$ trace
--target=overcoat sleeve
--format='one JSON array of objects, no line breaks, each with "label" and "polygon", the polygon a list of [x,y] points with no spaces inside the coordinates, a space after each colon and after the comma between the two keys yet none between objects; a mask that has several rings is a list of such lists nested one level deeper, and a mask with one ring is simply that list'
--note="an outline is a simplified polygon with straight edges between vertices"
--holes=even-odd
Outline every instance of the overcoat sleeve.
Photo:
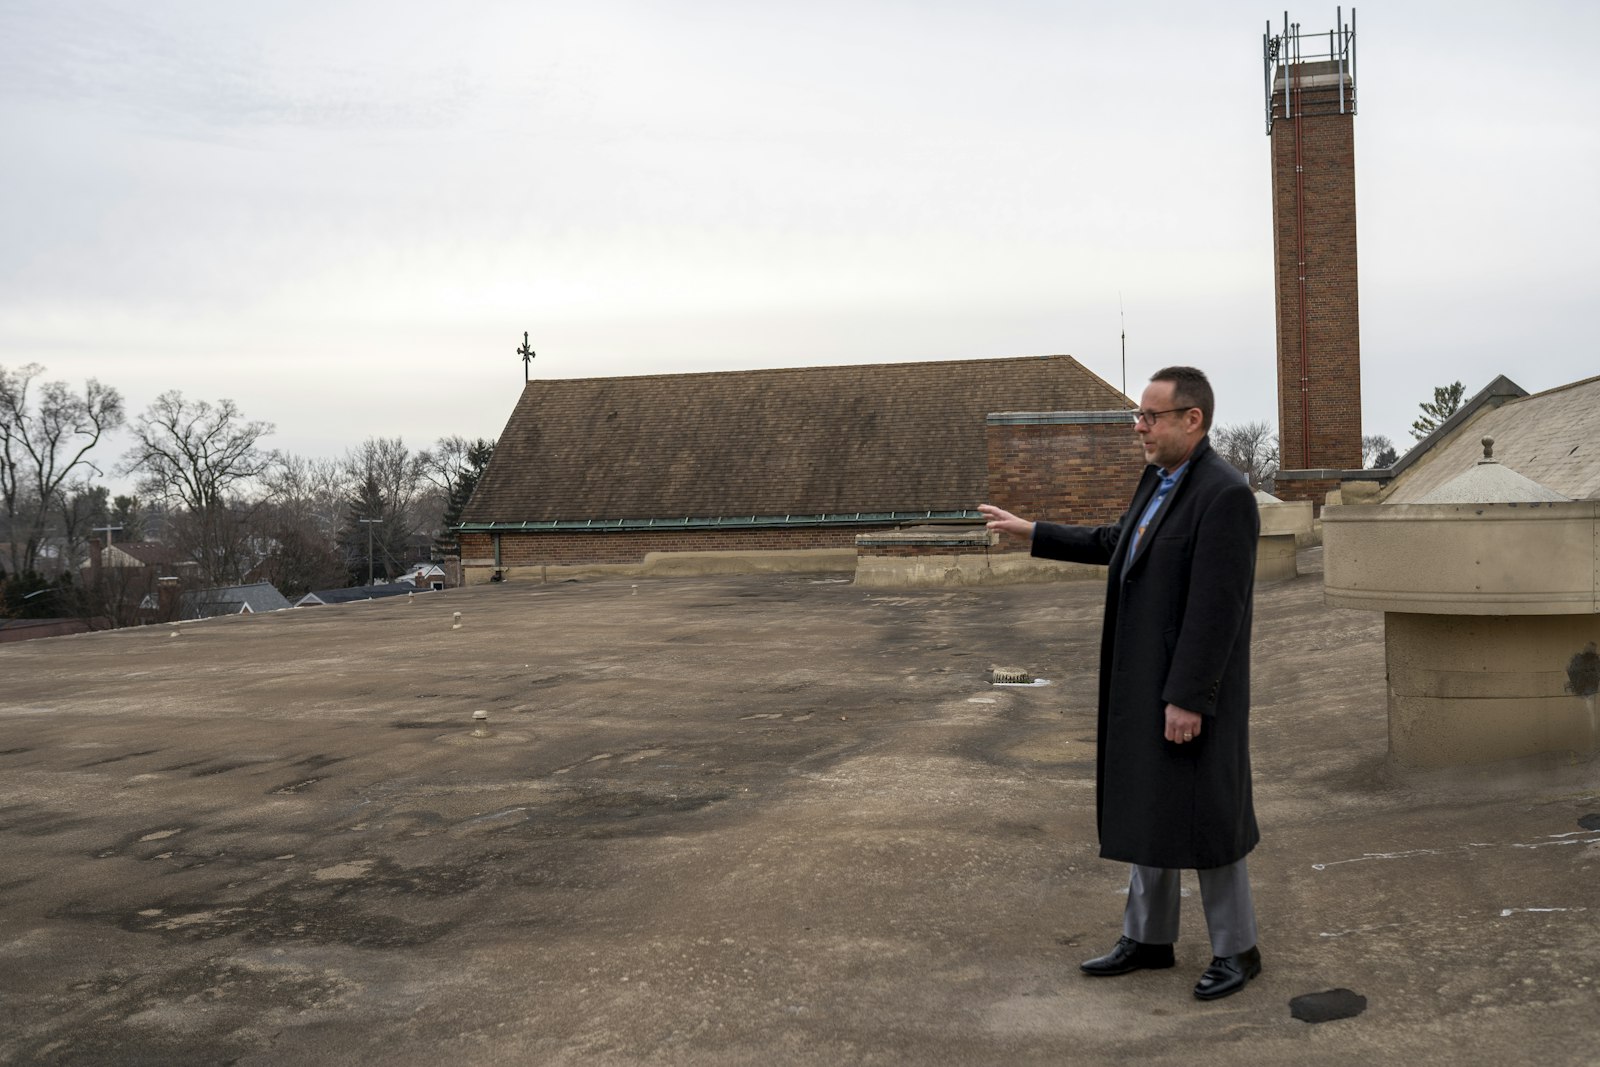
[{"label": "overcoat sleeve", "polygon": [[1257,505],[1247,485],[1241,481],[1220,490],[1201,513],[1196,529],[1189,587],[1168,675],[1162,690],[1162,700],[1184,709],[1210,715],[1215,713],[1224,671],[1231,662],[1248,614],[1253,587],[1256,543],[1259,521]]},{"label": "overcoat sleeve", "polygon": [[1035,524],[1030,554],[1036,557],[1063,561],[1103,565],[1109,563],[1121,537],[1126,515],[1115,523],[1101,526],[1079,526],[1041,521]]}]

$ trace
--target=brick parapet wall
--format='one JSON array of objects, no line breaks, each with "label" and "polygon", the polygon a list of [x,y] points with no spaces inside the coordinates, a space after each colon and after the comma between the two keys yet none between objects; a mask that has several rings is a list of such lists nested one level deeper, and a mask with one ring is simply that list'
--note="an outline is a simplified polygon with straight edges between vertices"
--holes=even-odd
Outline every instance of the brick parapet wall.
[{"label": "brick parapet wall", "polygon": [[[764,552],[821,548],[854,548],[856,535],[878,527],[834,526],[812,527],[593,532],[543,531],[501,531],[500,564],[504,568],[564,564],[642,564],[647,553],[741,551]],[[463,532],[460,536],[461,558],[481,567],[495,557],[493,535],[485,532]]]},{"label": "brick parapet wall", "polygon": [[[991,416],[987,430],[988,502],[1029,517],[1076,523],[1096,523],[1114,521],[1126,507],[1145,464],[1127,412],[1076,412]],[[721,529],[578,531],[501,531],[498,566],[504,569],[564,565],[638,565],[651,553],[696,552],[774,552],[822,549],[855,549],[857,536],[900,529],[894,524]],[[1028,551],[1022,539],[1003,537],[999,545],[871,546],[871,554],[898,557]],[[494,534],[478,531],[459,534],[461,559],[470,567],[494,566]]]},{"label": "brick parapet wall", "polygon": [[[1059,418],[1075,417],[1075,421],[1055,421],[1046,415],[1029,422],[1017,417],[991,416],[987,428],[989,484],[988,502],[1026,518],[1083,524],[1114,522],[1125,510],[1146,464],[1128,413],[1065,413]],[[996,552],[1027,551],[1029,546],[1022,538],[1002,534]]]},{"label": "brick parapet wall", "polygon": [[1314,514],[1319,515],[1329,492],[1341,488],[1341,480],[1337,478],[1327,479],[1287,479],[1280,476],[1274,483],[1273,495],[1284,502],[1311,501]]},{"label": "brick parapet wall", "polygon": [[[1276,293],[1280,455],[1285,468],[1346,469],[1361,466],[1361,399],[1353,115],[1337,113],[1337,88],[1308,90],[1301,101],[1302,118],[1275,118],[1271,135],[1273,216]],[[1302,375],[1300,271],[1297,234],[1304,219],[1306,373]],[[1296,137],[1300,139],[1299,205],[1296,196]],[[1274,99],[1274,115],[1284,115],[1281,91]],[[1302,401],[1302,377],[1306,377],[1304,405]]]}]

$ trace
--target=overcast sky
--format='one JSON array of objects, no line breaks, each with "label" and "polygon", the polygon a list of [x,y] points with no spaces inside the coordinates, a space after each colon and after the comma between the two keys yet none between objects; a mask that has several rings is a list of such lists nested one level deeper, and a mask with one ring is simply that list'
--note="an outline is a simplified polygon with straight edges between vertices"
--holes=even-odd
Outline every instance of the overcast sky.
[{"label": "overcast sky", "polygon": [[[1125,314],[1130,392],[1161,364],[1190,361],[1213,373],[1221,421],[1276,420],[1270,197],[1260,44],[1271,5],[1215,2],[611,0],[485,3],[0,0],[0,364],[38,362],[75,385],[91,374],[121,389],[133,413],[170,387],[277,424],[269,445],[308,455],[335,455],[375,434],[423,447],[442,434],[498,435],[523,383],[517,347],[528,330],[539,377],[561,378],[786,366],[1069,353],[1120,386],[1119,314]],[[1357,161],[1365,430],[1406,443],[1418,401],[1455,378],[1473,392],[1502,372],[1533,392],[1600,372],[1593,322],[1600,265],[1600,88],[1585,51],[1600,37],[1600,3],[1389,2],[1359,7]],[[1289,11],[1308,31],[1334,28],[1334,4]]]}]

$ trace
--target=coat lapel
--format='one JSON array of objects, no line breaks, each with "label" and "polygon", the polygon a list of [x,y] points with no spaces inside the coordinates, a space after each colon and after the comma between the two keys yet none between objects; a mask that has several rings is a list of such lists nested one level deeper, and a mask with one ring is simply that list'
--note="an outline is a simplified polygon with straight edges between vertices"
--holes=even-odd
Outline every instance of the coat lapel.
[{"label": "coat lapel", "polygon": [[[1146,529],[1123,573],[1131,571],[1148,552],[1155,536],[1163,524],[1167,515],[1173,511],[1186,486],[1192,479],[1196,468],[1210,452],[1209,437],[1205,436],[1198,442],[1190,457],[1188,467],[1178,482],[1169,492]],[[1147,468],[1147,476],[1153,472],[1148,489],[1142,485],[1137,497],[1135,509],[1132,513],[1134,526],[1159,484],[1163,474],[1160,468],[1153,465]]]}]

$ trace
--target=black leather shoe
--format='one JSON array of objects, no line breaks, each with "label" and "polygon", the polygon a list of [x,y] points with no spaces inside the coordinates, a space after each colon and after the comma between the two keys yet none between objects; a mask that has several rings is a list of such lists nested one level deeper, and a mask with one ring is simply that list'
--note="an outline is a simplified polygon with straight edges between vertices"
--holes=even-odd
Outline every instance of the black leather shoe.
[{"label": "black leather shoe", "polygon": [[1102,977],[1121,975],[1142,969],[1161,969],[1173,967],[1175,962],[1172,944],[1143,944],[1123,935],[1108,954],[1081,963],[1080,969],[1091,976]]},{"label": "black leather shoe", "polygon": [[1242,953],[1231,956],[1215,956],[1194,988],[1195,997],[1202,1000],[1213,1000],[1228,996],[1241,990],[1248,981],[1259,975],[1262,969],[1261,955],[1257,947],[1253,947]]}]

